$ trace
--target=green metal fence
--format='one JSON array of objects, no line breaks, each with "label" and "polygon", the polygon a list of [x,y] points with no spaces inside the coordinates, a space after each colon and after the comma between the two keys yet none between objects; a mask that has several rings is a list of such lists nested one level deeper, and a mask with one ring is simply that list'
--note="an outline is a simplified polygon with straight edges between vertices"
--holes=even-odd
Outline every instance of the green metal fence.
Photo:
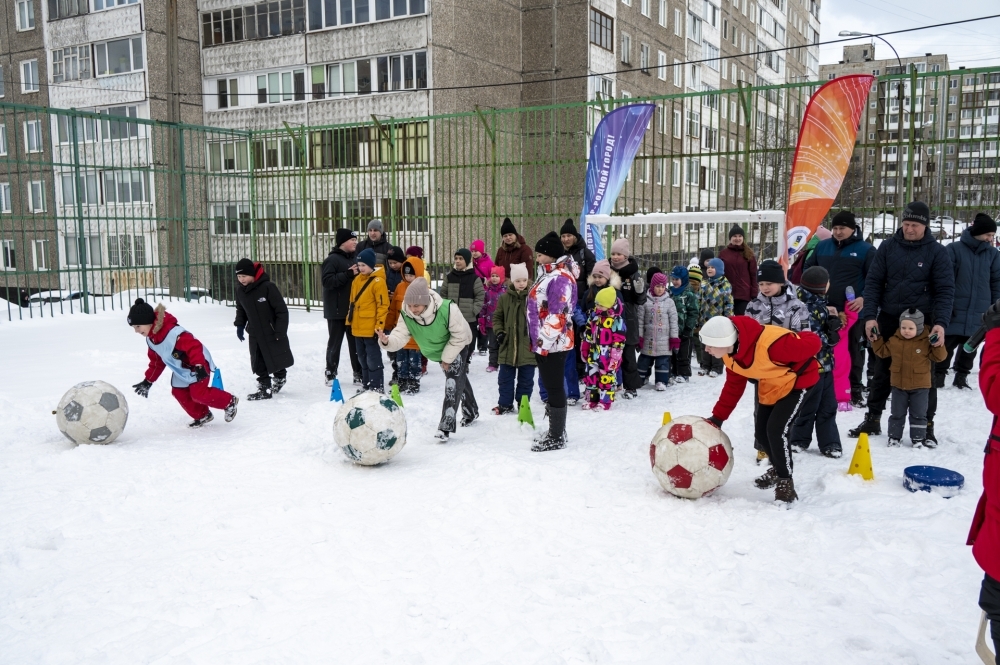
[{"label": "green metal fence", "polygon": [[[417,118],[376,118],[348,125],[240,131],[146,121],[133,105],[91,112],[0,104],[0,289],[10,319],[126,307],[134,297],[231,300],[235,282],[231,267],[241,256],[261,260],[291,303],[312,308],[322,302],[321,266],[341,225],[364,233],[370,219],[381,218],[394,245],[422,245],[435,278],[446,270],[455,249],[482,237],[491,253],[497,248],[501,219],[509,216],[529,242],[580,213],[589,140],[600,118],[617,105],[647,100],[657,106],[629,178],[615,205],[615,214],[784,208],[801,115],[819,82],[775,86],[745,86],[639,100],[627,99],[522,109],[479,109],[466,113]],[[849,208],[864,220],[864,234],[876,239],[890,234],[907,200],[924,199],[940,217],[931,227],[943,241],[955,236],[977,211],[997,212],[1000,173],[1000,69],[922,72],[880,76],[863,117],[854,157],[834,209]],[[682,226],[612,227],[607,239],[627,234],[642,262],[664,266],[685,262],[701,248],[725,245],[729,224],[693,222]],[[763,256],[775,255],[775,225],[755,225],[746,231],[752,247]]]}]

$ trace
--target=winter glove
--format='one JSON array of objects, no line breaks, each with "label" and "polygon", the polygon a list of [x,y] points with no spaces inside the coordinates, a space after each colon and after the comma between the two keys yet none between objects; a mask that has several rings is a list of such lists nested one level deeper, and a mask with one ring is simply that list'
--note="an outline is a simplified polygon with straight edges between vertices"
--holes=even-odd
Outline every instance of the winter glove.
[{"label": "winter glove", "polygon": [[988,331],[1000,326],[1000,300],[999,300],[992,305],[991,305],[983,315],[982,323]]},{"label": "winter glove", "polygon": [[610,354],[609,369],[612,372],[616,372],[620,366],[623,353],[621,349],[616,348],[611,350]]},{"label": "winter glove", "polygon": [[824,330],[828,333],[832,333],[837,331],[841,329],[841,322],[839,317],[829,317],[824,324]]},{"label": "winter glove", "polygon": [[144,380],[132,386],[136,394],[144,398],[148,398],[149,391],[153,384],[149,381],[144,379]]},{"label": "winter glove", "polygon": [[713,415],[705,420],[718,429],[722,430],[721,429],[724,421],[720,419]]},{"label": "winter glove", "polygon": [[500,332],[495,335],[498,347],[502,346],[507,336],[505,332]]},{"label": "winter glove", "polygon": [[669,347],[672,351],[676,351],[680,350],[681,342],[680,338],[670,338],[669,343]]},{"label": "winter glove", "polygon": [[193,371],[198,381],[208,380],[209,374],[202,365],[198,365],[193,368]]},{"label": "winter glove", "polygon": [[239,340],[239,341],[243,342],[245,339],[244,333],[245,329],[245,325],[237,325],[236,328],[236,334]]},{"label": "winter glove", "polygon": [[572,319],[575,325],[579,327],[583,327],[586,323],[586,317],[583,312],[579,307],[575,307],[573,312]]}]

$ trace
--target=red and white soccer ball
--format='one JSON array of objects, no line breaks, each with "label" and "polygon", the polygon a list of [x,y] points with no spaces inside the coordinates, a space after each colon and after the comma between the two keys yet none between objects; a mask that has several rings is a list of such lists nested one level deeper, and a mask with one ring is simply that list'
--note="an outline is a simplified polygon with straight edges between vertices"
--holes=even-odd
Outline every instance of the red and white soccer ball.
[{"label": "red and white soccer ball", "polygon": [[679,497],[696,499],[710,494],[728,480],[733,467],[733,456],[731,443],[727,435],[703,418],[696,416],[683,416],[666,424],[657,431],[650,446],[650,456],[653,472],[663,489]]}]

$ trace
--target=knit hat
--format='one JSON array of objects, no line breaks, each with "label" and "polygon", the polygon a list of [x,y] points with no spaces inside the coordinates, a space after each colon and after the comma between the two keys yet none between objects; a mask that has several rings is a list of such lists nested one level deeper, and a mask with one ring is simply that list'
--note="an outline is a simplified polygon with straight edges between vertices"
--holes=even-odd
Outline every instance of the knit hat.
[{"label": "knit hat", "polygon": [[667,276],[663,272],[658,272],[652,276],[649,282],[651,289],[659,285],[667,286],[668,282]]},{"label": "knit hat", "polygon": [[247,258],[242,258],[236,263],[235,270],[235,275],[241,275],[256,276],[256,270],[253,261]]},{"label": "knit hat", "polygon": [[973,224],[969,228],[970,234],[974,236],[997,231],[997,224],[990,216],[984,213],[979,213],[975,216]]},{"label": "knit hat", "polygon": [[689,282],[697,283],[700,284],[703,280],[703,272],[700,266],[690,266],[687,271]]},{"label": "knit hat", "polygon": [[652,266],[647,269],[646,274],[646,283],[651,285],[653,276],[658,273],[662,272],[657,266]]},{"label": "knit hat", "polygon": [[127,320],[128,324],[133,326],[138,325],[149,325],[154,323],[155,319],[155,313],[153,308],[141,298],[138,298],[130,309],[128,315]]},{"label": "knit hat", "polygon": [[407,261],[403,263],[402,272],[403,274],[416,275],[416,268],[413,263]]},{"label": "knit hat", "polygon": [[610,280],[611,276],[611,267],[607,258],[596,262],[591,272],[591,275],[597,277],[602,277],[607,280]]},{"label": "knit hat", "polygon": [[405,306],[410,307],[417,305],[429,306],[432,300],[428,283],[424,277],[418,277],[409,284],[404,295],[403,301]]},{"label": "knit hat", "polygon": [[736,328],[732,321],[727,317],[721,316],[713,316],[703,325],[699,336],[702,343],[706,346],[725,348],[734,345],[738,339],[738,333]]},{"label": "knit hat", "polygon": [[741,226],[737,224],[732,227],[729,232],[728,237],[730,239],[736,235],[745,236],[746,235],[744,230]]},{"label": "knit hat", "polygon": [[706,248],[702,249],[699,256],[698,265],[704,266],[706,261],[715,257],[714,249]]},{"label": "knit hat", "polygon": [[841,210],[832,218],[831,227],[841,226],[856,229],[857,225],[856,218],[853,212],[845,210]]},{"label": "knit hat", "polygon": [[534,249],[536,253],[543,254],[554,259],[562,256],[566,253],[562,245],[558,234],[554,231],[551,231],[541,238],[535,245]]},{"label": "knit hat", "polygon": [[924,315],[919,309],[911,308],[902,313],[900,316],[900,324],[904,321],[912,321],[916,326],[918,336],[923,332],[924,322]]},{"label": "knit hat", "polygon": [[470,244],[469,249],[474,252],[478,252],[485,255],[485,244],[483,240],[477,239]]},{"label": "knit hat", "polygon": [[771,258],[760,263],[758,267],[757,276],[758,282],[767,282],[780,284],[784,284],[786,280],[782,266],[776,261]]},{"label": "knit hat", "polygon": [[384,228],[381,220],[377,219],[372,219],[367,226],[368,231],[376,230],[380,232],[384,232]]},{"label": "knit hat", "polygon": [[678,265],[673,267],[669,276],[673,279],[680,279],[682,282],[689,279],[689,270],[682,266]]},{"label": "knit hat", "polygon": [[803,288],[809,291],[820,295],[824,293],[830,281],[829,273],[826,268],[817,265],[806,269],[802,274],[800,284]]},{"label": "knit hat", "polygon": [[618,238],[612,243],[611,252],[613,255],[614,253],[621,254],[627,257],[631,257],[631,249],[629,241],[627,238]]},{"label": "knit hat", "polygon": [[612,287],[609,286],[602,289],[596,294],[595,299],[596,304],[607,309],[613,306],[617,298],[617,291]]},{"label": "knit hat", "polygon": [[464,260],[467,266],[472,264],[472,257],[470,249],[465,248],[460,248],[455,252],[454,256],[461,256]]},{"label": "knit hat", "polygon": [[506,272],[504,266],[495,265],[491,268],[490,275],[498,275],[501,283],[505,280],[505,274]]},{"label": "knit hat", "polygon": [[418,246],[411,246],[406,249],[405,255],[423,259],[423,249]]},{"label": "knit hat", "polygon": [[570,234],[574,235],[578,235],[578,232],[576,228],[572,218],[567,218],[564,223],[560,230],[560,235]]},{"label": "knit hat", "polygon": [[725,264],[721,259],[717,258],[713,258],[708,261],[709,266],[714,268],[716,272],[715,278],[717,278],[725,275]]},{"label": "knit hat", "polygon": [[923,202],[919,201],[915,201],[908,204],[904,210],[902,218],[902,222],[909,221],[919,222],[925,225],[929,225],[930,219],[930,212],[928,206]]},{"label": "knit hat", "polygon": [[386,256],[386,260],[396,261],[400,263],[405,262],[406,256],[401,248],[397,246],[392,246],[388,252]]},{"label": "knit hat", "polygon": [[510,277],[512,281],[520,279],[530,280],[530,275],[525,263],[517,263],[515,264],[511,264],[510,269]]},{"label": "knit hat", "polygon": [[339,247],[349,240],[357,237],[357,233],[351,229],[341,228],[336,231],[335,240],[336,246]]},{"label": "knit hat", "polygon": [[832,234],[830,230],[823,226],[820,226],[816,229],[815,236],[821,241],[831,238]]},{"label": "knit hat", "polygon": [[376,252],[371,248],[367,248],[358,254],[357,259],[358,263],[363,263],[374,269],[377,262]]},{"label": "knit hat", "polygon": [[512,222],[509,217],[505,217],[503,222],[501,226],[500,231],[501,235],[510,234],[517,234],[517,230]]}]

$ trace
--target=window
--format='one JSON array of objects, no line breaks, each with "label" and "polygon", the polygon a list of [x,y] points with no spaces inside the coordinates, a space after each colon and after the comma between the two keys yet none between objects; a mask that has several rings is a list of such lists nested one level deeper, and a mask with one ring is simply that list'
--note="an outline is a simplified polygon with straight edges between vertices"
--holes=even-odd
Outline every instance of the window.
[{"label": "window", "polygon": [[[145,135],[144,126],[131,120],[138,117],[138,106],[131,105],[110,108],[98,111],[99,114],[106,115],[114,119],[100,122],[100,131],[102,140],[121,140],[140,137]],[[86,133],[90,129],[85,122],[84,127]]]},{"label": "window", "polygon": [[640,0],[640,11],[643,16],[650,17],[651,15],[651,9],[650,5],[652,0]]},{"label": "window", "polygon": [[675,109],[673,112],[673,136],[676,138],[681,138],[683,129],[682,115],[682,111],[679,109]]},{"label": "window", "polygon": [[145,266],[145,240],[142,236],[120,235],[108,236],[108,249],[109,265],[113,267],[140,267]]},{"label": "window", "polygon": [[49,262],[48,257],[49,241],[44,239],[37,239],[32,241],[32,249],[34,268],[37,271],[42,271],[49,270]]},{"label": "window", "polygon": [[29,181],[27,185],[28,189],[28,211],[34,213],[45,212],[44,190],[42,181]]},{"label": "window", "polygon": [[650,49],[649,45],[642,43],[640,46],[640,70],[645,73],[649,72],[650,53]]},{"label": "window", "polygon": [[957,95],[953,95],[948,97],[948,105],[953,105],[957,104]]},{"label": "window", "polygon": [[305,69],[299,69],[281,72],[273,72],[257,76],[257,100],[259,104],[271,104],[292,101],[305,101]]},{"label": "window", "polygon": [[[64,244],[65,246],[66,264],[69,266],[78,266],[82,265],[91,266],[102,266],[102,255],[101,238],[99,235],[91,236],[83,236],[81,244],[81,237],[74,235],[66,235]],[[81,252],[83,259],[81,263]]]},{"label": "window", "polygon": [[679,187],[681,183],[681,164],[679,159],[673,159],[671,167],[671,183],[672,187]]},{"label": "window", "polygon": [[649,181],[650,162],[644,155],[640,155],[637,160],[636,167],[637,179],[639,183],[648,183]]},{"label": "window", "polygon": [[703,17],[706,22],[714,27],[718,27],[719,8],[707,0],[705,0],[703,4]]},{"label": "window", "polygon": [[5,182],[0,184],[0,213],[11,213],[11,194],[10,183]]},{"label": "window", "polygon": [[687,135],[693,137],[698,138],[700,135],[700,113],[695,111],[688,110],[686,113],[687,119]]},{"label": "window", "polygon": [[[100,203],[98,189],[98,174],[95,172],[85,172],[80,174],[79,179],[80,203],[84,205],[96,205]],[[62,173],[60,177],[63,205],[75,205],[77,201],[76,195],[77,189],[74,183],[73,173]]]},{"label": "window", "polygon": [[22,81],[22,93],[39,92],[38,60],[29,60],[21,63]]},{"label": "window", "polygon": [[[304,33],[306,28],[305,0],[276,0],[216,11],[202,14],[202,48],[229,43],[269,38]],[[336,23],[336,0],[327,0],[326,5],[333,8],[327,14],[325,22],[330,26]],[[350,3],[342,0],[342,4],[349,14],[347,20],[340,23],[351,23],[350,14]],[[368,0],[358,0],[359,5],[364,4],[365,18],[363,22],[367,22]]]},{"label": "window", "polygon": [[5,91],[3,69],[0,65],[0,98],[4,97]]},{"label": "window", "polygon": [[52,75],[54,83],[73,80],[82,80],[91,78],[91,48],[88,46],[69,47],[61,49],[57,49],[52,52]]},{"label": "window", "polygon": [[143,51],[143,41],[142,36],[134,37],[95,44],[96,72],[97,76],[112,75],[142,70],[144,66]]},{"label": "window", "polygon": [[700,164],[698,158],[689,158],[686,160],[685,184],[698,184],[700,179],[699,177],[700,173]]},{"label": "window", "polygon": [[661,51],[658,51],[657,70],[657,79],[666,81],[667,67],[667,57],[665,53]]},{"label": "window", "polygon": [[630,52],[631,48],[631,36],[625,33],[622,33],[621,38],[621,62],[625,64],[630,64],[631,62]]},{"label": "window", "polygon": [[[211,206],[213,219],[212,224],[212,230],[215,235],[251,235],[251,218],[248,204],[215,204]],[[266,209],[261,209],[261,215],[266,214]]]},{"label": "window", "polygon": [[24,122],[25,136],[25,144],[26,152],[31,153],[35,153],[42,152],[43,148],[42,120],[30,120]]},{"label": "window", "polygon": [[33,0],[16,0],[15,4],[17,31],[25,31],[34,29],[35,23]]},{"label": "window", "polygon": [[235,108],[239,106],[239,96],[238,79],[219,79],[217,82],[218,104],[218,109]]},{"label": "window", "polygon": [[[248,152],[248,145],[246,141],[230,141],[226,142],[210,142],[208,148],[209,170],[214,172],[225,171],[249,171]],[[264,164],[255,162],[255,168],[261,168]],[[291,145],[291,138],[285,139]],[[254,144],[261,144],[259,140]]]},{"label": "window", "polygon": [[680,60],[674,58],[672,70],[673,76],[673,85],[677,87],[682,87],[683,67]]},{"label": "window", "polygon": [[2,249],[2,266],[4,270],[16,270],[16,265],[14,244],[13,240],[2,240],[0,243],[0,249]]},{"label": "window", "polygon": [[[262,218],[257,229],[266,235],[302,234],[302,225],[301,204],[297,202],[290,202],[269,203],[262,206]],[[334,211],[334,217],[339,217],[339,209]],[[339,202],[334,200],[333,204],[339,208]],[[322,229],[322,221],[320,223]]]},{"label": "window", "polygon": [[89,11],[89,4],[88,0],[48,0],[48,7],[49,21],[53,20],[87,14]]},{"label": "window", "polygon": [[701,45],[702,42],[702,20],[689,11],[687,18],[687,24],[686,37]]},{"label": "window", "polygon": [[697,64],[690,64],[689,69],[687,87],[691,89],[698,90],[700,89],[700,70]]},{"label": "window", "polygon": [[597,91],[602,99],[614,99],[613,80],[606,77],[598,77],[597,83],[598,87]]},{"label": "window", "polygon": [[146,202],[150,201],[148,175],[146,171],[104,171],[104,194],[106,203],[126,204]]},{"label": "window", "polygon": [[681,10],[675,8],[674,13],[674,32],[675,36],[682,36],[682,14]]},{"label": "window", "polygon": [[0,156],[7,156],[8,152],[8,144],[6,127],[5,123],[0,126]]},{"label": "window", "polygon": [[130,4],[135,4],[139,0],[94,0],[94,10],[97,11],[114,8],[118,6],[124,6]]},{"label": "window", "polygon": [[590,42],[606,50],[613,51],[613,19],[599,11],[591,8],[590,17]]},{"label": "window", "polygon": [[660,26],[667,27],[668,21],[667,0],[659,0],[658,22]]},{"label": "window", "polygon": [[720,53],[718,48],[706,41],[703,44],[703,58],[708,59],[707,66],[715,71],[719,71],[720,65],[719,57]]}]

